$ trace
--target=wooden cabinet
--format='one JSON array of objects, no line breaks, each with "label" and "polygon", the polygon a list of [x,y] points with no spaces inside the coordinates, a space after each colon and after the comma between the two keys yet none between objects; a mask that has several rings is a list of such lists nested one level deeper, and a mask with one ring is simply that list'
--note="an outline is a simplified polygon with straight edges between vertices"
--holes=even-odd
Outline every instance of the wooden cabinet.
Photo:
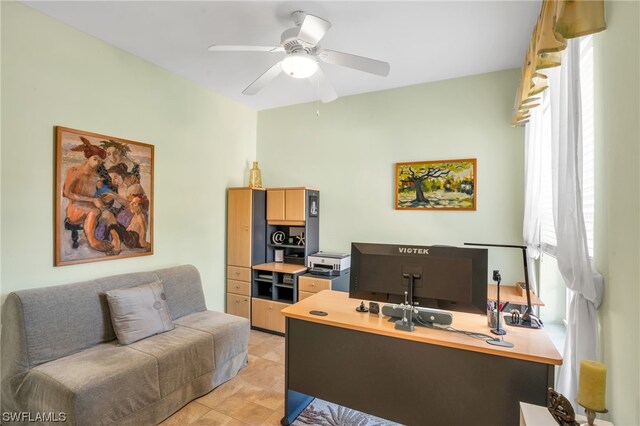
[{"label": "wooden cabinet", "polygon": [[292,188],[290,189],[267,189],[267,222],[304,222],[306,219],[306,188]]},{"label": "wooden cabinet", "polygon": [[276,301],[284,303],[294,303],[297,301],[298,283],[298,277],[306,272],[307,268],[300,265],[273,262],[254,266],[253,271],[253,278],[251,294],[254,299],[259,298]]},{"label": "wooden cabinet", "polygon": [[[266,262],[271,262],[275,260],[275,250],[282,250],[285,263],[305,265],[308,256],[319,251],[319,190],[305,187],[303,188],[276,188],[267,190],[267,251]],[[285,236],[284,240],[273,241],[272,236],[276,233],[282,232]]]},{"label": "wooden cabinet", "polygon": [[[253,327],[284,334],[284,320],[279,311],[289,304],[297,302],[299,295],[306,295],[298,290],[297,278],[306,272],[306,260],[309,254],[316,253],[319,248],[319,190],[311,188],[298,187],[269,189],[233,188],[228,189],[227,245],[227,312],[249,318]],[[283,250],[284,263],[274,263],[275,250]],[[271,241],[271,236],[278,231],[284,232],[286,240]]]},{"label": "wooden cabinet", "polygon": [[256,264],[264,263],[266,256],[266,220],[265,216],[266,206],[266,190],[243,188],[229,188],[228,193],[227,224],[227,301],[226,312],[250,319],[251,313],[251,267]]},{"label": "wooden cabinet", "polygon": [[314,294],[324,290],[328,290],[348,292],[349,284],[349,270],[345,270],[341,276],[325,277],[309,274],[302,275],[298,279],[298,301],[302,300]]},{"label": "wooden cabinet", "polygon": [[281,310],[290,305],[288,304],[257,298],[253,298],[252,305],[252,325],[256,327],[277,332],[278,333],[285,333],[285,319],[281,312]]},{"label": "wooden cabinet", "polygon": [[268,263],[260,265],[253,266],[253,279],[251,291],[252,299],[252,326],[277,333],[284,333],[284,320],[280,314],[280,310],[298,300],[298,277],[306,272],[306,267],[299,265],[280,263]]}]

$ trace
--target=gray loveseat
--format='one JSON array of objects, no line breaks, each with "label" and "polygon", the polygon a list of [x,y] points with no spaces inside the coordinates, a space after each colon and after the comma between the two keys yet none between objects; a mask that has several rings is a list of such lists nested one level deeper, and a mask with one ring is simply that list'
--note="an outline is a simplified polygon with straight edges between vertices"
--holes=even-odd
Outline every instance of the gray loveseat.
[{"label": "gray loveseat", "polygon": [[[250,325],[246,319],[206,309],[199,273],[195,267],[188,265],[153,271],[120,275],[67,285],[19,291],[9,294],[3,306],[1,340],[2,414],[28,412],[31,420],[38,420],[53,414],[68,424],[89,425],[125,424],[145,425],[158,423],[193,399],[202,395],[235,376],[248,363],[247,349]],[[175,325],[173,330],[146,338],[126,346],[119,345],[113,330],[109,310],[104,293],[109,290],[135,286],[158,280],[162,281],[171,317]],[[3,424],[12,422],[3,417]]]}]

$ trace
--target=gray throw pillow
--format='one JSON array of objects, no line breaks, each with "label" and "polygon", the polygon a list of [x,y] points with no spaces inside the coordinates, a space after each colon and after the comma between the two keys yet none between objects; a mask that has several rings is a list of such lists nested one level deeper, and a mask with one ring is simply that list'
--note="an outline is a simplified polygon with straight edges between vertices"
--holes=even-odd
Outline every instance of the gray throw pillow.
[{"label": "gray throw pillow", "polygon": [[160,281],[149,283],[134,287],[112,290],[106,292],[107,299],[111,315],[112,322],[115,333],[120,344],[126,345],[153,335],[174,329],[174,325],[170,316],[163,287]]}]

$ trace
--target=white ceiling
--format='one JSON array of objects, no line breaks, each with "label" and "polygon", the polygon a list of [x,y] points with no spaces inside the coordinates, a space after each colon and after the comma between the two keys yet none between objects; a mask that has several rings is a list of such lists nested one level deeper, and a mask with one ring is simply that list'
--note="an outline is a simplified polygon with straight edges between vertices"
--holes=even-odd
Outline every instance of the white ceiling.
[{"label": "white ceiling", "polygon": [[289,18],[291,11],[303,10],[332,22],[332,27],[321,42],[322,47],[390,62],[391,70],[388,77],[381,77],[329,64],[321,64],[326,76],[340,96],[344,96],[520,67],[540,10],[541,0],[479,1],[195,1],[25,1],[28,5],[72,26],[146,60],[253,108],[259,110],[313,101],[317,99],[314,88],[305,81],[296,80],[282,74],[255,96],[242,95],[242,90],[283,57],[284,53],[252,52],[210,52],[206,49],[213,44],[250,45],[279,45],[281,32],[293,26]]}]

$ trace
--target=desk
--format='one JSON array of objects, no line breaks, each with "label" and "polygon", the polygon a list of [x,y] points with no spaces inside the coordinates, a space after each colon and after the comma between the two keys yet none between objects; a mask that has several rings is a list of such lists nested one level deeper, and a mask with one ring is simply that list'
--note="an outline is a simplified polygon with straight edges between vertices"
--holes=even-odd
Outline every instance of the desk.
[{"label": "desk", "polygon": [[[396,330],[386,317],[354,311],[361,301],[348,298],[348,293],[323,291],[281,310],[286,319],[285,364],[285,416],[281,423],[290,424],[305,407],[316,397],[380,417],[409,425],[462,425],[517,425],[519,420],[519,400],[546,406],[547,387],[554,385],[554,366],[563,362],[544,330],[510,329],[505,338],[515,344],[514,349],[492,346],[481,340],[449,332],[419,327],[412,333]],[[454,313],[453,328],[488,333],[485,315]],[[324,317],[308,314],[310,310],[320,310],[329,313]]]},{"label": "desk", "polygon": [[[527,300],[526,295],[522,296],[519,289],[515,286],[500,285],[500,298],[501,302],[508,302],[513,305],[527,305]],[[497,286],[494,284],[488,284],[487,300],[496,301],[497,295]],[[531,306],[545,306],[543,302],[537,297],[533,291],[530,291],[531,301]]]}]

